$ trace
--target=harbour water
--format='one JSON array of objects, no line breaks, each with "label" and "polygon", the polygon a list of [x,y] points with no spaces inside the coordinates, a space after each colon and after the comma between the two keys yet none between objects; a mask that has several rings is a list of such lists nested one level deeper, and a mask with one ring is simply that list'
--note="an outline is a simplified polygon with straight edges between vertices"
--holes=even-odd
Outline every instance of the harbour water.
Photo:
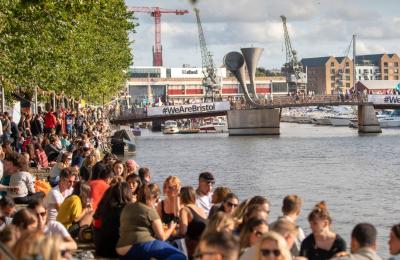
[{"label": "harbour water", "polygon": [[383,134],[358,136],[357,130],[346,127],[334,127],[281,123],[281,135],[277,137],[230,137],[225,134],[162,135],[164,134],[142,131],[142,136],[137,138],[137,154],[134,158],[140,165],[150,167],[154,182],[161,184],[168,175],[176,175],[180,177],[183,184],[196,186],[199,172],[210,171],[216,176],[216,186],[228,186],[242,199],[255,195],[264,195],[271,201],[271,212],[270,221],[275,220],[280,213],[281,202],[285,195],[296,193],[304,199],[303,210],[299,219],[299,224],[309,234],[310,230],[307,220],[308,213],[318,201],[325,199],[333,219],[332,228],[350,244],[350,233],[355,224],[361,222],[370,222],[378,228],[378,252],[385,258],[389,256],[387,242],[391,225],[400,222],[400,205],[397,200],[400,195],[400,157],[400,129],[384,129]]}]

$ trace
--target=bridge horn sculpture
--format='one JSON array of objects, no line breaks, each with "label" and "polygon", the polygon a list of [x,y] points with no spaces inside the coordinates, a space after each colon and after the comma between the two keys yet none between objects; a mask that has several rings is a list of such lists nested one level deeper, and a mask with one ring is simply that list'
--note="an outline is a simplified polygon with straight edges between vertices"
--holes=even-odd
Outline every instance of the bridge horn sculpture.
[{"label": "bridge horn sculpture", "polygon": [[[268,106],[257,103],[252,97],[253,97],[257,100],[259,100],[258,96],[256,92],[255,77],[256,67],[258,63],[260,57],[264,49],[262,48],[241,48],[242,54],[236,51],[227,53],[223,60],[225,66],[236,78],[239,82],[244,94],[246,101],[252,106],[256,108],[267,108]],[[251,85],[249,90],[245,81],[245,63],[247,67]]]}]

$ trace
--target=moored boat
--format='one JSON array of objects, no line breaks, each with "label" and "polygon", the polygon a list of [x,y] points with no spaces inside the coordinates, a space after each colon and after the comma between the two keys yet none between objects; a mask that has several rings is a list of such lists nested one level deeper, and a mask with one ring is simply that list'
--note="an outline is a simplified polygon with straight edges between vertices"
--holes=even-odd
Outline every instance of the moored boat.
[{"label": "moored boat", "polygon": [[165,120],[163,132],[165,134],[174,134],[179,133],[179,129],[176,121],[172,120],[167,120],[166,122]]},{"label": "moored boat", "polygon": [[228,132],[228,126],[226,122],[227,121],[219,120],[215,120],[210,124],[208,124],[200,126],[199,128],[201,132],[215,132],[219,133]]}]

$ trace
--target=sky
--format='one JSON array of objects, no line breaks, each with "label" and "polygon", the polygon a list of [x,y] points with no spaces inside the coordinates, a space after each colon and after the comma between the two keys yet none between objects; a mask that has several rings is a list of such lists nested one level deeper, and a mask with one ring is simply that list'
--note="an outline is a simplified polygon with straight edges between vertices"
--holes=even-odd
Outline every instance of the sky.
[{"label": "sky", "polygon": [[[279,15],[286,15],[288,30],[293,48],[297,51],[299,58],[307,58],[327,56],[346,56],[353,34],[357,34],[357,54],[395,53],[400,54],[400,0],[394,0],[278,0],[198,0],[196,6],[199,10],[208,50],[213,54],[215,66],[221,66],[224,55],[231,51],[238,51],[243,47],[260,47],[265,48],[258,66],[270,69],[279,68],[285,63],[286,57],[282,22]],[[163,14],[161,18],[161,41],[163,48],[164,67],[180,67],[184,64],[189,64],[195,67],[201,67],[201,55],[195,14],[190,0],[125,0],[127,6],[134,7],[142,6],[149,7],[158,7],[166,9],[187,9],[190,13],[182,16],[173,14]],[[154,43],[154,18],[147,13],[136,13],[137,21],[139,25],[136,29],[136,33],[130,35],[132,42],[133,66],[152,66],[152,47]]]}]

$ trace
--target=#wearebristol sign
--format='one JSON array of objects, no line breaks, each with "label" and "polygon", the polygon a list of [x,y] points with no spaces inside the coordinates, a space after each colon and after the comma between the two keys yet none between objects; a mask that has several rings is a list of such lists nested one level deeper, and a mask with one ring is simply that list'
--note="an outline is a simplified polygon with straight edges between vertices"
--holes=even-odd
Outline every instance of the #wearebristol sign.
[{"label": "#wearebristol sign", "polygon": [[181,105],[175,106],[153,107],[149,107],[147,111],[147,115],[149,116],[170,115],[193,114],[201,113],[218,112],[226,111],[230,110],[230,103],[226,101],[224,102],[201,103],[195,104]]},{"label": "#wearebristol sign", "polygon": [[368,102],[371,102],[375,104],[399,104],[400,106],[400,96],[398,95],[368,95]]}]

